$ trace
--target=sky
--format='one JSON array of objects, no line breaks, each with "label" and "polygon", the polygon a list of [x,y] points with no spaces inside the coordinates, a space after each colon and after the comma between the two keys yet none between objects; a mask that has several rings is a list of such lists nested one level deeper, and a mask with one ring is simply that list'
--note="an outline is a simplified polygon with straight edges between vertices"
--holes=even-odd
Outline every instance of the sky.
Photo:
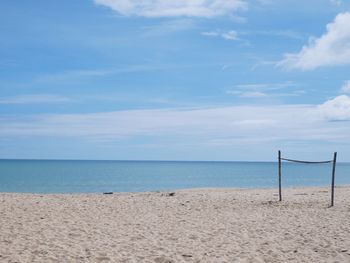
[{"label": "sky", "polygon": [[284,157],[312,160],[330,160],[336,150],[340,161],[350,161],[350,0],[178,0],[87,0],[35,1],[1,0],[0,8],[0,159],[83,159],[140,160],[274,161],[277,157],[277,150],[281,150]]}]

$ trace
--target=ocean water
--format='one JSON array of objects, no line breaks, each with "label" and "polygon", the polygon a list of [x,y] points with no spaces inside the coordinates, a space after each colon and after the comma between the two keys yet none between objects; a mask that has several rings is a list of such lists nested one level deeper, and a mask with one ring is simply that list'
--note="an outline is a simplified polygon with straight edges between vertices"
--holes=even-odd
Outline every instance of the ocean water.
[{"label": "ocean water", "polygon": [[[241,188],[278,188],[278,164],[273,162],[191,162],[169,161],[62,161],[40,160],[0,160],[0,192],[58,193],[86,193],[119,192],[162,191],[190,188],[226,187]],[[300,186],[329,186],[331,181],[332,164],[298,164],[284,162],[282,168],[282,181],[283,187]],[[336,169],[336,185],[350,184],[350,163],[338,163]]]}]

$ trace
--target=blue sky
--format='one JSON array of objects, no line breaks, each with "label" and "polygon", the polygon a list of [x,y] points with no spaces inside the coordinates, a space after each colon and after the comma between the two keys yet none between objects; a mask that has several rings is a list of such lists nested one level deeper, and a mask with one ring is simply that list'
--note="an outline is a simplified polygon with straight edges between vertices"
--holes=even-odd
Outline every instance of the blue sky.
[{"label": "blue sky", "polygon": [[144,1],[126,0],[24,1],[5,0],[0,2],[0,158],[92,159],[195,160],[275,160],[278,148],[289,157],[313,159],[330,159],[333,151],[338,151],[340,160],[350,162],[350,1],[330,0],[292,1],[264,0],[215,0],[179,1],[157,0]]}]

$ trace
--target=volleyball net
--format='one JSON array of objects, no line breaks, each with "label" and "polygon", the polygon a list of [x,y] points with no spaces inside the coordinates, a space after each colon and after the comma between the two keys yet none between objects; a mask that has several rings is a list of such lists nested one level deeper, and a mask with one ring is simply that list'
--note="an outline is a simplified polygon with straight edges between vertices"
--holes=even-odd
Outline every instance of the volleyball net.
[{"label": "volleyball net", "polygon": [[337,156],[337,152],[334,152],[333,158],[332,160],[318,161],[309,161],[299,160],[287,158],[283,158],[281,154],[281,151],[278,151],[278,175],[279,195],[279,201],[282,201],[282,161],[293,162],[291,163],[308,164],[328,164],[328,163],[332,164],[331,185],[331,200],[330,207],[334,206],[334,197],[335,177],[335,172]]}]

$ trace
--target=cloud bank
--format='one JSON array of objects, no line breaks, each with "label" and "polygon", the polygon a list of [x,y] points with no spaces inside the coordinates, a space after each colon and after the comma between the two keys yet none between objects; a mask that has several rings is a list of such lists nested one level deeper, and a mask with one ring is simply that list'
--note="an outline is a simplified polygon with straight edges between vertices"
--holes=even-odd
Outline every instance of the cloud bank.
[{"label": "cloud bank", "polygon": [[335,98],[327,101],[319,107],[325,118],[331,121],[349,121],[350,119],[350,97],[346,95],[340,95],[342,96],[338,96]]},{"label": "cloud bank", "polygon": [[350,12],[347,12],[338,14],[333,22],[327,25],[327,30],[325,34],[319,38],[311,38],[308,44],[303,47],[299,53],[289,53],[284,55],[284,59],[277,64],[280,66],[289,69],[312,70],[324,66],[333,66],[350,64]]},{"label": "cloud bank", "polygon": [[177,17],[181,16],[194,17],[202,17],[209,18],[218,16],[229,15],[240,9],[244,9],[248,6],[244,0],[194,0],[196,1],[180,0],[175,1],[169,0],[94,0],[96,4],[108,7],[120,14],[126,16],[158,17]]},{"label": "cloud bank", "polygon": [[0,137],[5,138],[15,138],[33,136],[66,137],[94,139],[123,140],[127,138],[149,137],[158,140],[165,137],[171,140],[203,144],[214,143],[255,143],[268,141],[273,142],[287,141],[338,140],[349,139],[350,122],[344,122],[334,125],[328,121],[341,120],[350,120],[350,97],[343,95],[319,105],[242,106],[210,108],[176,109],[131,110],[85,114],[40,115],[30,116],[26,115],[20,117],[0,115]]}]

